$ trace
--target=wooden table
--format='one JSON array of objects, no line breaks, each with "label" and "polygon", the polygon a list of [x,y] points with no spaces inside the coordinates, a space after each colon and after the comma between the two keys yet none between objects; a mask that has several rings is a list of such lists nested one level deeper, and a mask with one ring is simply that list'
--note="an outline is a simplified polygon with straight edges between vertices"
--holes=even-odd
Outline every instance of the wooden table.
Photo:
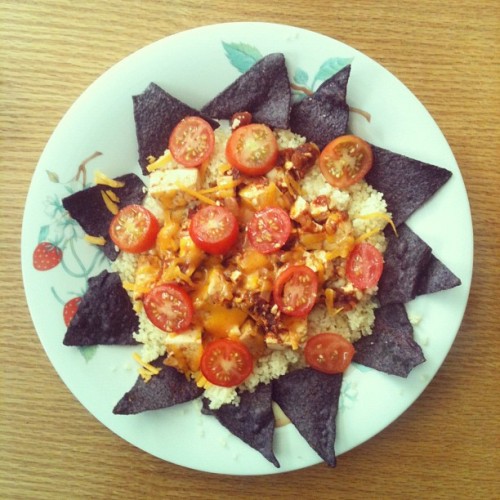
[{"label": "wooden table", "polygon": [[[261,0],[242,2],[213,1],[123,2],[118,0],[75,2],[59,0],[4,0],[0,7],[1,39],[1,168],[1,203],[0,275],[4,290],[0,304],[1,317],[0,498],[135,498],[139,497],[190,498],[335,498],[491,498],[500,496],[499,465],[499,343],[498,299],[500,230],[498,221],[499,155],[499,3],[492,0],[451,0],[330,2],[323,0],[282,4]],[[291,24],[324,33],[355,47],[384,65],[408,86],[429,110],[443,131],[459,163],[469,194],[475,231],[475,269],[469,304],[455,344],[441,370],[421,397],[401,418],[373,439],[341,457],[340,465],[333,470],[321,465],[274,477],[228,477],[206,474],[179,467],[142,453],[107,430],[75,400],[52,368],[37,337],[26,306],[20,270],[20,227],[28,186],[39,157],[57,122],[82,91],[109,67],[133,51],[164,36],[196,26],[234,20],[257,20]]]}]

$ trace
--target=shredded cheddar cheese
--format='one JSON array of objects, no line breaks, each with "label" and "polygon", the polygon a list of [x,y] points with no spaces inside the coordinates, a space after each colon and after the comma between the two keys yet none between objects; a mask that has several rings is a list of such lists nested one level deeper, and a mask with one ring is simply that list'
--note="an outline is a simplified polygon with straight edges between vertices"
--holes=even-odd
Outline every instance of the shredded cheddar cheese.
[{"label": "shredded cheddar cheese", "polygon": [[106,244],[106,239],[102,236],[93,236],[86,234],[84,236],[85,241],[86,241],[91,244],[102,246]]},{"label": "shredded cheddar cheese", "polygon": [[113,202],[118,203],[120,202],[120,198],[117,196],[115,192],[110,189],[105,191],[105,192],[107,195]]},{"label": "shredded cheddar cheese", "polygon": [[388,224],[390,224],[396,236],[398,234],[394,223],[391,217],[388,215],[381,212],[372,212],[374,213],[359,215],[355,216],[354,218],[364,219],[367,220],[371,219],[378,218],[385,220]]},{"label": "shredded cheddar cheese", "polygon": [[146,383],[150,380],[152,376],[159,374],[162,369],[155,367],[149,363],[144,362],[138,353],[133,353],[133,357],[135,361],[141,365],[141,367],[139,370],[139,374],[144,380]]},{"label": "shredded cheddar cheese", "polygon": [[94,178],[95,185],[96,184],[106,185],[113,188],[120,188],[125,186],[125,182],[115,180],[108,177],[103,173],[99,171],[95,171]]},{"label": "shredded cheddar cheese", "polygon": [[147,172],[152,172],[161,168],[164,168],[169,163],[172,161],[172,156],[171,154],[168,150],[164,155],[157,159],[154,159],[154,157],[148,157],[153,161],[145,168],[149,171]]},{"label": "shredded cheddar cheese", "polygon": [[217,203],[213,200],[196,191],[185,186],[179,182],[177,182],[176,185],[178,189],[188,194],[206,204],[213,205],[217,205]]},{"label": "shredded cheddar cheese", "polygon": [[118,205],[111,199],[107,193],[107,191],[101,191],[101,195],[105,204],[107,209],[114,215],[118,214],[119,209]]}]

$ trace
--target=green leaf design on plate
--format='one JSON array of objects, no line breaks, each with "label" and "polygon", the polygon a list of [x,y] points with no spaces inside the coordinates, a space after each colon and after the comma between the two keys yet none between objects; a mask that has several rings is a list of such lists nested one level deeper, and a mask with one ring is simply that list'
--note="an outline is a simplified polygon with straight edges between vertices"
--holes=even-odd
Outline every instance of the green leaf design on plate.
[{"label": "green leaf design on plate", "polygon": [[243,43],[230,43],[222,42],[226,55],[232,65],[242,73],[246,72],[252,66],[263,57],[259,50],[253,46]]},{"label": "green leaf design on plate", "polygon": [[46,171],[46,172],[50,181],[55,183],[59,183],[59,177],[57,174],[57,173],[47,170]]},{"label": "green leaf design on plate", "polygon": [[323,62],[319,69],[314,78],[313,84],[313,88],[318,81],[319,83],[323,82],[352,62],[353,58],[346,58],[336,57],[334,58],[330,58]]},{"label": "green leaf design on plate", "polygon": [[299,85],[306,85],[308,81],[309,77],[308,73],[304,70],[300,68],[297,68],[293,77],[295,83]]},{"label": "green leaf design on plate", "polygon": [[38,242],[40,243],[44,241],[46,241],[49,231],[50,227],[49,225],[44,225],[40,227],[38,238]]},{"label": "green leaf design on plate", "polygon": [[78,349],[84,358],[86,362],[89,362],[94,356],[97,350],[98,345],[96,345],[92,346],[80,347]]}]

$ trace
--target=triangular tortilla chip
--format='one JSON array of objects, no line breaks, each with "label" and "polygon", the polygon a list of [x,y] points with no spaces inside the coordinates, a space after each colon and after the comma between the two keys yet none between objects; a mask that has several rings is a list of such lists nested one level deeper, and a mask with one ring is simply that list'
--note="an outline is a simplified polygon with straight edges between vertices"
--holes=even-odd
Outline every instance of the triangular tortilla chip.
[{"label": "triangular tortilla chip", "polygon": [[254,392],[245,391],[240,393],[240,402],[238,406],[231,404],[226,404],[216,410],[211,410],[208,405],[209,401],[206,399],[203,400],[203,413],[214,415],[221,424],[225,427],[233,434],[258,451],[268,460],[277,467],[281,467],[273,452],[273,436],[275,424],[274,415],[272,409],[272,391],[271,384],[259,384]]},{"label": "triangular tortilla chip", "polygon": [[185,375],[179,372],[174,368],[163,364],[164,356],[150,363],[154,366],[161,369],[157,375],[152,376],[148,383],[139,377],[133,387],[122,398],[113,409],[113,413],[125,415],[140,413],[146,411],[167,408],[179,404],[193,400],[201,395],[202,389],[198,388],[193,380],[188,380]]},{"label": "triangular tortilla chip", "polygon": [[132,345],[137,343],[132,335],[137,329],[139,325],[137,316],[133,309],[129,296],[123,287],[118,273],[110,273],[104,269],[98,276],[88,279],[88,288],[82,299],[74,316],[69,325],[63,341],[64,345],[71,346],[88,346],[101,344],[106,345]]},{"label": "triangular tortilla chip", "polygon": [[133,102],[137,141],[138,141],[139,163],[145,176],[148,174],[149,157],[157,158],[163,155],[168,146],[169,137],[175,126],[186,116],[201,116],[209,122],[214,129],[218,127],[217,123],[173,96],[152,82],[142,94],[133,96]]},{"label": "triangular tortilla chip", "polygon": [[342,374],[334,375],[328,375],[309,368],[293,371],[273,381],[273,399],[295,426],[299,432],[309,444],[327,464],[333,467],[336,463],[334,447],[336,432],[336,419],[342,381]]},{"label": "triangular tortilla chip", "polygon": [[347,133],[349,114],[349,108],[346,102],[346,92],[351,66],[350,64],[328,79],[316,90],[314,94],[293,105],[290,117],[290,128],[293,132],[303,136],[309,141],[315,143],[321,150],[331,141],[337,137]]},{"label": "triangular tortilla chip", "polygon": [[396,303],[404,303],[408,302],[416,297],[421,276],[425,273],[431,258],[431,248],[404,223],[398,229],[398,236],[391,232],[387,237],[387,248],[384,254],[384,269],[378,285],[378,291],[377,296],[381,305]]},{"label": "triangular tortilla chip", "polygon": [[291,103],[291,93],[287,70],[283,54],[273,53],[262,58],[224,90],[202,108],[203,113],[217,119],[230,119],[234,113],[245,111],[251,112],[254,123],[263,123],[276,128],[288,128]]},{"label": "triangular tortilla chip", "polygon": [[106,185],[98,184],[89,188],[76,192],[62,200],[63,207],[69,212],[70,216],[78,222],[87,235],[99,237],[100,236],[105,238],[106,244],[99,247],[110,260],[114,261],[119,254],[109,236],[109,226],[114,216],[106,206],[103,196],[106,191],[112,191],[119,200],[116,204],[119,209],[131,204],[141,204],[145,196],[145,186],[141,179],[134,174],[126,174],[115,179],[116,181],[123,182],[125,186],[118,188],[113,188]]},{"label": "triangular tortilla chip", "polygon": [[417,289],[417,295],[421,295],[433,293],[450,289],[460,285],[462,281],[454,274],[438,259],[432,254],[431,258],[425,270],[419,278]]},{"label": "triangular tortilla chip", "polygon": [[372,334],[364,337],[354,343],[355,353],[353,361],[386,373],[406,378],[414,367],[424,362],[425,358],[420,347],[413,339],[413,328],[408,318],[404,304],[392,304],[380,308],[375,311],[375,321]]},{"label": "triangular tortilla chip", "polygon": [[400,155],[379,147],[372,145],[374,160],[373,166],[364,179],[377,190],[383,193],[387,204],[388,211],[391,212],[394,224],[398,226],[429,199],[438,189],[444,185],[451,176],[451,172],[443,168],[439,167]]}]

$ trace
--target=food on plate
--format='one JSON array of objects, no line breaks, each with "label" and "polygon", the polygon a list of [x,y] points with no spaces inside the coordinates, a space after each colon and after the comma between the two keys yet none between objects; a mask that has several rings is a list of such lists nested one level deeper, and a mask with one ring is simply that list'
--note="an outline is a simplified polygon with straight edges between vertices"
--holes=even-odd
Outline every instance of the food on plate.
[{"label": "food on plate", "polygon": [[138,343],[133,336],[139,325],[138,319],[133,309],[128,295],[123,287],[122,282],[118,273],[111,273],[105,270],[98,275],[88,280],[88,288],[80,302],[77,310],[70,322],[63,341],[64,345],[71,346],[86,346],[99,344],[110,345],[133,345]]},{"label": "food on plate", "polygon": [[[336,432],[336,419],[343,375],[339,374],[331,375],[309,368],[305,368],[292,371],[273,381],[273,399],[293,423],[299,432],[309,444],[328,465],[335,466],[336,462],[334,447]],[[303,403],[306,399],[307,403]]]},{"label": "food on plate", "polygon": [[157,218],[148,210],[140,205],[133,204],[124,207],[114,217],[109,227],[109,234],[112,241],[120,250],[131,253],[141,253],[150,250],[155,244],[160,227]]},{"label": "food on plate", "polygon": [[248,112],[253,116],[254,123],[262,123],[274,128],[288,128],[291,103],[291,90],[284,55],[280,53],[274,53],[263,57],[246,72],[204,106],[201,110],[202,113],[213,118],[230,120],[235,113]]},{"label": "food on plate", "polygon": [[293,105],[290,116],[290,129],[300,135],[305,137],[322,149],[332,140],[347,133],[349,114],[349,108],[346,102],[347,87],[350,74],[351,66],[347,66],[322,83],[320,87],[310,96]]},{"label": "food on plate", "polygon": [[395,303],[378,308],[375,314],[375,322],[372,335],[363,338],[354,343],[355,355],[353,361],[386,373],[403,377],[407,377],[413,368],[425,361],[421,347],[416,343],[413,337],[413,328],[408,318],[404,305],[400,303]]},{"label": "food on plate", "polygon": [[134,204],[141,204],[145,195],[145,186],[141,179],[135,174],[127,174],[112,180],[103,175],[97,175],[96,185],[76,192],[63,199],[63,206],[69,212],[70,216],[78,222],[86,234],[93,237],[102,239],[102,250],[111,261],[116,259],[118,252],[109,234],[109,228],[113,218],[121,208]]},{"label": "food on plate", "polygon": [[[291,106],[291,93],[283,54],[267,55],[198,112],[152,83],[134,102],[140,166],[150,180],[146,196],[129,204],[141,205],[159,222],[140,227],[139,236],[127,252],[109,213],[113,205],[100,203],[94,218],[102,216],[122,251],[112,266],[121,277],[127,304],[116,306],[94,291],[97,282],[91,282],[67,333],[77,324],[80,331],[86,315],[106,324],[108,308],[116,308],[116,314],[133,311],[136,323],[132,339],[143,346],[140,355],[134,355],[141,366],[139,380],[112,410],[117,414],[129,414],[171,406],[203,396],[203,410],[279,467],[272,445],[274,429],[272,402],[276,402],[315,451],[330,465],[335,465],[336,419],[343,376],[351,361],[403,377],[426,359],[413,337],[413,331],[403,304],[420,293],[456,287],[460,281],[403,222],[449,178],[450,172],[373,146],[346,132],[349,110],[345,99],[350,65],[325,81],[316,92]],[[90,331],[81,333],[78,345],[104,343]],[[97,314],[90,304],[98,304],[104,313]],[[106,233],[108,255],[112,246]]]},{"label": "food on plate", "polygon": [[133,96],[134,115],[138,145],[139,161],[143,174],[147,175],[151,157],[159,157],[164,153],[169,136],[182,119],[188,116],[201,116],[214,127],[218,126],[217,122],[210,119],[170,94],[152,82],[142,94]]},{"label": "food on plate", "polygon": [[408,302],[417,296],[420,279],[428,265],[432,252],[430,247],[409,228],[405,223],[398,227],[398,236],[388,235],[388,244],[385,256],[387,260],[379,285],[378,299],[381,305],[393,303],[404,303]]},{"label": "food on plate", "polygon": [[273,451],[273,438],[275,426],[275,419],[272,407],[272,400],[273,396],[271,384],[259,384],[253,392],[246,391],[241,392],[239,405],[225,405],[216,410],[210,409],[209,399],[204,398],[202,412],[208,415],[212,415],[232,433],[257,450],[276,467],[281,467]]},{"label": "food on plate", "polygon": [[454,274],[438,259],[432,254],[426,268],[422,273],[420,277],[417,289],[417,296],[434,293],[440,291],[450,289],[458,286],[461,284],[461,280]]},{"label": "food on plate", "polygon": [[373,156],[372,149],[365,141],[358,137],[353,135],[343,135],[334,139],[323,149],[319,158],[320,169],[324,177],[332,186],[343,189],[355,184],[365,177],[372,167],[373,161]]},{"label": "food on plate", "polygon": [[383,192],[388,208],[392,215],[394,224],[398,226],[407,219],[417,209],[421,206],[440,188],[446,183],[451,176],[451,172],[445,169],[416,160],[403,155],[392,152],[377,146],[372,145],[374,160],[373,167],[366,177],[366,181],[377,190]]},{"label": "food on plate", "polygon": [[[113,410],[114,414],[128,415],[140,413],[146,410],[166,408],[192,400],[200,396],[203,391],[194,384],[189,382],[186,377],[175,369],[164,365],[163,362],[164,358],[161,357],[151,363],[145,364],[142,368],[145,377],[140,377],[136,383],[122,398],[116,405]],[[143,380],[149,376],[147,383]]]}]

